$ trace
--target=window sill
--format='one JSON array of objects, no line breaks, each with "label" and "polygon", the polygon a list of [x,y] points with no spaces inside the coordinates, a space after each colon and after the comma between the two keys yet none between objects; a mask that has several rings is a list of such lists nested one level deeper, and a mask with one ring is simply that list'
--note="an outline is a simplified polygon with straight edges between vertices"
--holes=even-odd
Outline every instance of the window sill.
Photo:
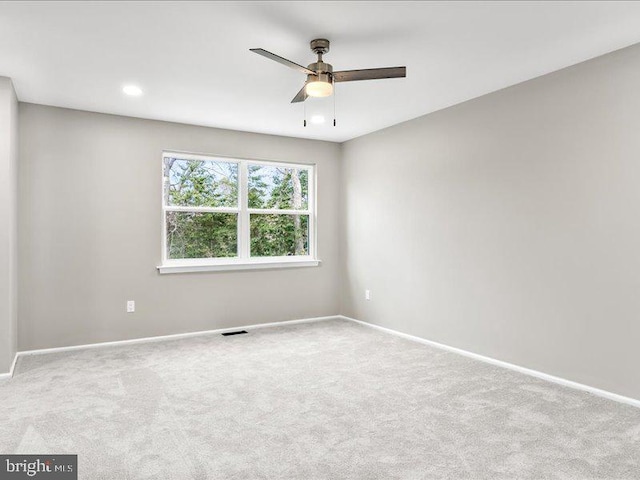
[{"label": "window sill", "polygon": [[190,273],[205,272],[235,271],[242,270],[280,269],[285,268],[315,267],[320,265],[321,261],[305,257],[292,259],[286,257],[275,259],[262,259],[248,260],[244,259],[240,260],[215,263],[189,263],[185,262],[167,263],[157,267],[160,274]]}]

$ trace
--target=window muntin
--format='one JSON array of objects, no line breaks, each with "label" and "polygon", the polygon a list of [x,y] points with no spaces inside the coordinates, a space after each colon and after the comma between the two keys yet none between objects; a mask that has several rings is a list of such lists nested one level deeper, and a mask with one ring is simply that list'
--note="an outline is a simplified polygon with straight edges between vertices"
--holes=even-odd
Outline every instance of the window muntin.
[{"label": "window muntin", "polygon": [[219,265],[284,260],[315,259],[314,165],[277,163],[272,162],[222,158],[165,152],[163,156],[163,207],[164,213],[163,264]]}]

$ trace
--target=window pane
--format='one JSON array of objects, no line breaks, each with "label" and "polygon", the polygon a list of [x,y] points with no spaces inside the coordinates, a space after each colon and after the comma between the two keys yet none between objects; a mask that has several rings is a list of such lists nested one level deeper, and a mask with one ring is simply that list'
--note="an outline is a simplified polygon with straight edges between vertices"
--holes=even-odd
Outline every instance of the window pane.
[{"label": "window pane", "polygon": [[232,213],[166,212],[167,232],[167,258],[172,259],[237,257],[237,214]]},{"label": "window pane", "polygon": [[309,170],[305,169],[289,168],[259,165],[249,165],[248,169],[249,183],[249,197],[248,202],[249,208],[284,209],[306,210],[308,206],[308,192]]},{"label": "window pane", "polygon": [[186,160],[166,157],[164,161],[165,194],[165,204],[171,206],[236,207],[238,203],[238,163],[215,161]]},{"label": "window pane", "polygon": [[305,215],[254,214],[250,216],[251,240],[251,256],[275,256],[308,255],[309,217]]}]

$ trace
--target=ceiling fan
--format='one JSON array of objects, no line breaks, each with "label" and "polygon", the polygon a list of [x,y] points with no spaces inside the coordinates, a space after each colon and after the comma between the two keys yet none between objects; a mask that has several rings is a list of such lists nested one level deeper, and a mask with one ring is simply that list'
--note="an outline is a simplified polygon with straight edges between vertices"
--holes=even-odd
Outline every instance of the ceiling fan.
[{"label": "ceiling fan", "polygon": [[304,102],[309,97],[324,97],[332,95],[334,82],[344,82],[375,79],[396,78],[406,77],[406,66],[383,68],[339,71],[334,72],[331,64],[323,62],[323,55],[329,52],[330,42],[326,39],[315,39],[310,42],[310,48],[318,56],[317,61],[305,67],[261,48],[250,49],[251,51],[289,67],[306,74],[307,78],[305,84],[290,103]]}]

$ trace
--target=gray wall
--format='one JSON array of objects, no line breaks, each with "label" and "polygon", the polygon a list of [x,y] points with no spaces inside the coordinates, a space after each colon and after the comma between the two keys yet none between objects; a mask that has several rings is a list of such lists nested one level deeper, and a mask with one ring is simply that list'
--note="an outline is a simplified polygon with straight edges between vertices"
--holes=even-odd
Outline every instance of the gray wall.
[{"label": "gray wall", "polygon": [[0,374],[9,372],[17,347],[17,257],[18,253],[17,234],[17,195],[18,173],[18,104],[11,80],[5,77],[0,77]]},{"label": "gray wall", "polygon": [[[19,350],[23,350],[135,338],[335,314],[339,312],[338,271],[338,202],[339,148],[336,144],[182,125],[25,104],[20,104],[20,231],[21,241]],[[156,270],[161,258],[161,150],[170,149],[244,157],[316,163],[318,180],[318,251],[321,267],[276,270],[159,275]],[[124,313],[127,299],[136,300],[136,314]]]},{"label": "gray wall", "polygon": [[[346,143],[343,147],[342,184],[343,206],[343,313],[352,317],[632,397],[640,398],[640,79],[640,46],[634,46],[584,63]],[[364,289],[371,288],[372,300],[364,301]]]}]

